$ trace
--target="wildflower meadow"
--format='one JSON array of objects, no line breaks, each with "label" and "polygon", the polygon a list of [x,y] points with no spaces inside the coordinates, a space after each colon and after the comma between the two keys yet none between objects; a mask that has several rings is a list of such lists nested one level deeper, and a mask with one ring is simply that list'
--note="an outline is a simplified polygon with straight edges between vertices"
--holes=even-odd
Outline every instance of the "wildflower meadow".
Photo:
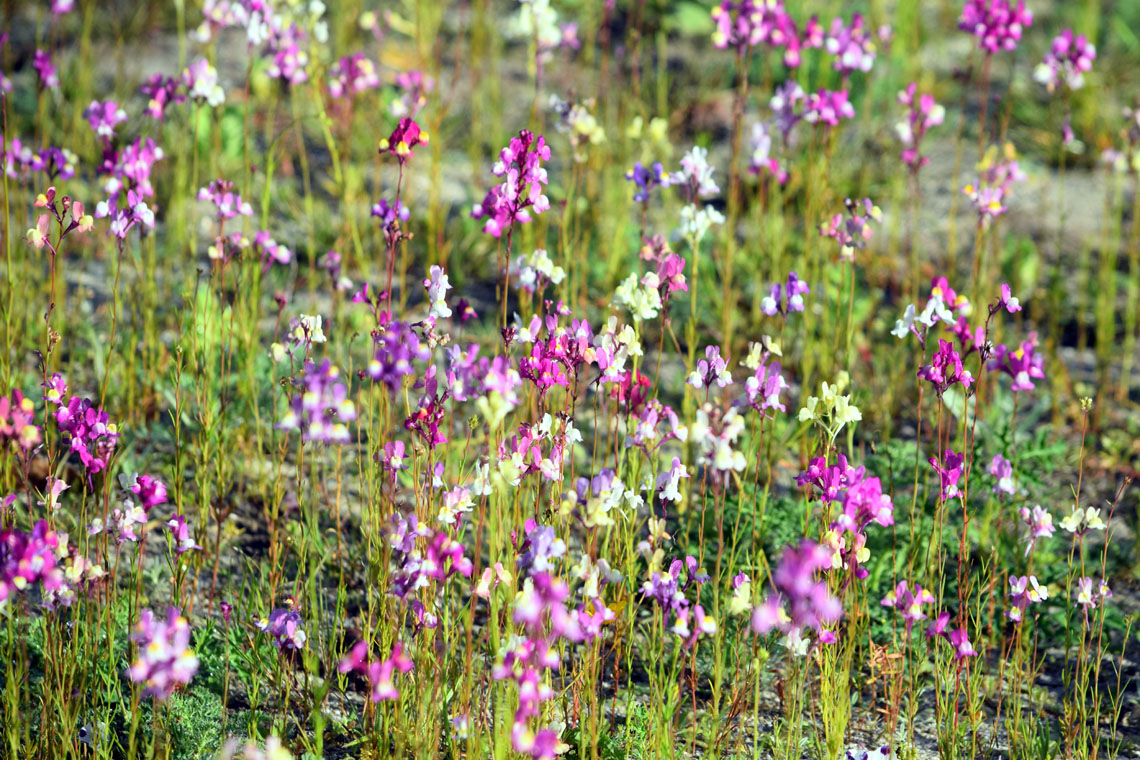
[{"label": "wildflower meadow", "polygon": [[0,9],[0,331],[0,758],[295,760],[326,758],[863,760],[1140,758],[1140,285],[1140,2],[1032,0],[7,0]]}]

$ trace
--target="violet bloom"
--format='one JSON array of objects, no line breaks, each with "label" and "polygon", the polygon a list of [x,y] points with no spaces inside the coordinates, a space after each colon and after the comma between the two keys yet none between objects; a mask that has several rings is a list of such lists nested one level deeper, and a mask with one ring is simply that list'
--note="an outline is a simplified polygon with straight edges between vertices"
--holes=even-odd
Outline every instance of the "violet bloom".
[{"label": "violet bloom", "polygon": [[793,68],[799,65],[801,47],[814,45],[804,45],[794,21],[785,8],[783,0],[724,0],[712,9],[711,14],[716,27],[712,36],[713,46],[721,50],[730,47],[741,49],[763,45],[776,49],[784,48],[783,60],[786,66]]},{"label": "violet bloom", "polygon": [[876,53],[876,46],[866,28],[863,16],[859,13],[855,13],[850,26],[845,25],[841,18],[834,19],[824,42],[825,51],[836,57],[832,67],[846,76],[855,71],[869,72],[872,68]]},{"label": "violet bloom", "polygon": [[24,457],[43,440],[40,427],[35,424],[35,409],[32,399],[24,397],[21,391],[17,389],[11,392],[10,396],[0,396],[0,444],[12,443],[19,449]]},{"label": "violet bloom", "polygon": [[912,82],[898,96],[898,102],[908,108],[905,119],[896,124],[895,131],[903,146],[901,157],[903,162],[914,171],[928,164],[930,159],[920,153],[921,144],[928,130],[943,123],[945,116],[945,108],[936,102],[931,94],[927,93],[916,96],[917,83]]},{"label": "violet bloom", "polygon": [[71,396],[66,405],[61,405],[54,415],[60,431],[64,436],[64,440],[69,443],[71,451],[77,453],[89,476],[104,471],[113,452],[119,435],[117,425],[111,423],[106,412],[100,408],[95,407],[90,399]]},{"label": "violet bloom", "polygon": [[752,376],[748,377],[745,384],[748,403],[755,410],[767,417],[765,413],[768,409],[775,409],[781,412],[786,412],[786,407],[779,397],[781,392],[789,387],[781,374],[781,365],[777,360],[769,364],[760,363]]},{"label": "violet bloom", "polygon": [[1030,603],[1036,604],[1048,599],[1048,589],[1040,584],[1034,575],[1017,577],[1011,575],[1009,579],[1010,589],[1009,595],[1011,606],[1006,612],[1006,616],[1016,624],[1022,621],[1026,610]]},{"label": "violet bloom", "polygon": [[995,494],[999,495],[1004,494],[1012,496],[1015,494],[1015,487],[1013,479],[1013,469],[1012,462],[1006,459],[1000,454],[995,454],[988,468],[989,474],[995,478],[995,483],[992,489]]},{"label": "violet bloom", "polygon": [[952,450],[947,450],[944,455],[942,464],[936,457],[931,457],[928,461],[939,475],[940,481],[940,500],[944,501],[962,495],[957,485],[964,472],[964,455],[956,453]]},{"label": "violet bloom", "polygon": [[352,440],[346,423],[357,419],[354,403],[347,396],[347,386],[341,381],[339,371],[327,358],[319,365],[307,360],[301,376],[293,381],[298,393],[290,399],[289,410],[278,424],[278,428],[284,430],[300,430],[304,441],[316,441],[328,443],[347,443]]},{"label": "violet bloom", "polygon": [[949,340],[939,339],[939,345],[937,350],[931,358],[931,364],[921,367],[917,374],[918,377],[931,383],[939,397],[952,386],[960,383],[966,392],[974,382],[972,374],[964,368],[961,358],[954,346]]},{"label": "violet bloom", "polygon": [[774,121],[779,127],[783,135],[785,142],[788,142],[793,129],[798,122],[804,118],[804,106],[806,99],[806,94],[800,85],[792,78],[777,86],[768,106],[773,111]]},{"label": "violet bloom", "polygon": [[1096,47],[1083,35],[1075,35],[1072,29],[1066,29],[1053,39],[1050,50],[1035,70],[1034,79],[1045,85],[1050,93],[1054,92],[1058,84],[1062,83],[1070,90],[1080,89],[1084,83],[1084,74],[1091,70],[1092,64],[1096,57]]},{"label": "violet bloom", "polygon": [[351,99],[367,90],[378,88],[380,83],[374,63],[361,52],[341,58],[329,68],[329,77],[328,92],[335,100],[347,97]]},{"label": "violet bloom", "polygon": [[749,158],[749,170],[751,174],[757,175],[764,171],[768,172],[781,185],[787,182],[788,174],[777,159],[771,155],[772,147],[772,137],[769,124],[765,122],[757,122],[753,124],[750,141],[751,152]]},{"label": "violet bloom", "polygon": [[374,351],[373,360],[369,363],[366,373],[373,381],[381,382],[394,392],[401,387],[403,377],[411,374],[415,371],[414,362],[427,362],[431,355],[430,349],[421,343],[419,336],[407,324],[400,322],[391,322],[385,329],[373,333]]},{"label": "violet bloom", "polygon": [[989,55],[1000,50],[1012,50],[1016,48],[1024,30],[1032,24],[1034,14],[1026,8],[1024,0],[1020,0],[1014,5],[1008,0],[967,0],[964,5],[958,23],[958,28],[974,35],[978,40],[980,48]]},{"label": "violet bloom", "polygon": [[34,53],[33,66],[38,75],[40,84],[44,89],[58,90],[60,86],[57,69],[52,61],[50,54],[38,48]]},{"label": "violet bloom", "polygon": [[[139,200],[154,196],[154,190],[151,180],[154,165],[165,157],[164,151],[150,138],[139,138],[124,147],[112,156],[106,157],[99,173],[110,175],[104,183],[104,188],[109,196],[107,203],[113,203],[120,200],[124,189],[137,191]],[[97,210],[97,216],[107,214]]]},{"label": "violet bloom", "polygon": [[926,638],[931,639],[937,637],[942,637],[953,647],[955,659],[960,662],[978,654],[969,640],[965,629],[949,629],[950,613],[944,611],[938,617],[926,630]]},{"label": "violet bloom", "polygon": [[1052,537],[1055,531],[1052,517],[1048,510],[1036,504],[1031,512],[1027,506],[1020,509],[1021,522],[1028,527],[1027,545],[1025,552],[1026,557],[1031,552],[1039,538]]},{"label": "violet bloom", "polygon": [[774,283],[769,290],[769,295],[763,298],[761,302],[761,311],[770,317],[780,313],[786,317],[793,312],[802,312],[804,308],[803,296],[810,293],[810,287],[793,271],[788,274],[786,284]]},{"label": "violet bloom", "polygon": [[839,454],[835,465],[828,465],[825,458],[819,457],[812,459],[807,469],[796,478],[796,484],[800,487],[811,485],[820,490],[819,498],[825,501],[837,501],[843,498],[846,490],[862,482],[865,475],[865,466],[854,467],[849,465],[847,458],[844,454]]},{"label": "violet bloom", "polygon": [[935,596],[928,590],[924,589],[920,585],[916,585],[913,591],[909,590],[907,581],[901,580],[881,601],[881,605],[885,607],[892,607],[903,615],[907,634],[909,635],[914,625],[927,617],[923,609],[923,605],[935,602]]},{"label": "violet bloom", "polygon": [[0,531],[0,609],[4,608],[14,596],[27,590],[34,584],[39,583],[44,594],[62,588],[64,579],[62,571],[57,566],[57,551],[60,545],[59,538],[55,532],[50,530],[46,521],[40,519],[29,534],[11,527]]},{"label": "violet bloom", "polygon": [[4,154],[4,172],[11,178],[25,179],[35,172],[42,172],[46,174],[49,182],[57,180],[69,180],[75,177],[77,158],[71,151],[48,145],[37,152],[17,138],[12,138],[7,151]]},{"label": "violet bloom", "polygon": [[166,109],[171,105],[185,102],[186,97],[181,91],[181,84],[178,79],[160,74],[155,74],[146,81],[140,88],[140,93],[148,99],[145,111],[150,117],[160,122],[165,118]]},{"label": "violet bloom", "polygon": [[260,631],[269,635],[274,646],[282,650],[298,650],[304,648],[307,639],[307,635],[301,626],[303,621],[299,612],[291,606],[287,609],[274,609],[268,617],[255,621],[255,627]]},{"label": "violet bloom", "polygon": [[528,519],[524,526],[525,538],[518,551],[517,568],[522,575],[554,571],[554,563],[566,554],[566,545],[561,538],[557,538],[553,528],[548,526],[538,526],[532,519]]},{"label": "violet bloom", "polygon": [[400,695],[393,680],[396,673],[407,673],[413,669],[414,663],[404,652],[402,642],[396,642],[389,657],[383,661],[370,658],[368,643],[361,641],[339,662],[338,669],[339,673],[357,672],[364,676],[370,688],[370,697],[373,703],[395,699]]},{"label": "violet bloom", "polygon": [[214,205],[217,219],[222,220],[228,220],[238,216],[252,216],[253,212],[251,204],[243,200],[239,194],[233,192],[234,183],[223,179],[217,179],[211,181],[207,187],[200,188],[197,195],[198,200],[208,201]]},{"label": "violet bloom", "polygon": [[835,240],[840,246],[840,258],[853,262],[855,251],[865,249],[873,233],[871,222],[882,222],[882,210],[868,198],[857,201],[847,198],[844,202],[847,214],[838,213],[834,215],[825,223],[820,225],[819,230],[820,235]]},{"label": "violet bloom", "polygon": [[783,552],[771,579],[776,592],[753,610],[752,628],[756,633],[765,634],[775,629],[787,633],[805,628],[821,629],[823,625],[838,622],[843,612],[840,601],[828,590],[826,582],[816,579],[816,573],[829,565],[830,551],[805,538],[798,547],[788,547]]},{"label": "violet bloom", "polygon": [[471,218],[486,219],[483,231],[497,238],[512,229],[515,223],[529,223],[532,219],[531,214],[540,215],[551,206],[542,188],[548,181],[546,170],[541,165],[541,161],[550,161],[551,153],[543,136],[534,134],[528,130],[522,130],[502,151],[492,170],[494,176],[503,178],[502,184],[492,187],[482,202],[473,207]]},{"label": "violet bloom", "polygon": [[846,90],[832,91],[822,89],[816,92],[808,94],[805,101],[803,118],[806,122],[814,124],[818,123],[830,127],[837,127],[843,119],[849,119],[854,118],[855,112]]},{"label": "violet bloom", "polygon": [[707,346],[705,350],[705,358],[698,360],[696,368],[689,375],[686,382],[696,389],[711,388],[714,383],[721,388],[727,387],[733,383],[732,377],[728,367],[728,357],[721,357],[719,346]]},{"label": "violet bloom", "polygon": [[636,188],[633,197],[635,203],[644,203],[649,201],[652,190],[658,187],[668,187],[671,181],[670,176],[664,169],[660,162],[655,162],[651,167],[647,168],[640,161],[635,163],[633,169],[626,173],[625,178],[634,183]]},{"label": "violet bloom", "polygon": [[196,543],[191,535],[189,526],[184,516],[180,514],[174,514],[172,519],[166,522],[165,526],[170,530],[171,536],[174,542],[176,555],[180,556],[190,551],[197,550],[201,550],[202,547]]},{"label": "violet bloom", "polygon": [[113,137],[116,127],[127,120],[126,111],[120,107],[116,101],[110,100],[101,103],[93,100],[83,114],[98,137],[102,139],[105,143],[109,143]]},{"label": "violet bloom", "polygon": [[991,371],[998,370],[1014,379],[1010,389],[1015,392],[1034,390],[1033,379],[1044,379],[1043,365],[1044,357],[1036,350],[1037,342],[1036,332],[1031,332],[1026,340],[1015,350],[1001,344],[995,347],[993,358],[987,363],[987,369]]},{"label": "violet bloom", "polygon": [[190,626],[177,607],[169,607],[166,620],[156,619],[151,610],[143,610],[131,638],[137,645],[136,659],[127,672],[131,681],[145,685],[144,696],[153,696],[163,702],[179,687],[188,684],[197,672],[199,665],[198,658],[190,647]]},{"label": "violet bloom", "polygon": [[378,218],[385,229],[397,220],[404,222],[408,220],[410,216],[410,211],[403,203],[398,200],[390,204],[386,199],[382,199],[371,206],[371,216]]}]

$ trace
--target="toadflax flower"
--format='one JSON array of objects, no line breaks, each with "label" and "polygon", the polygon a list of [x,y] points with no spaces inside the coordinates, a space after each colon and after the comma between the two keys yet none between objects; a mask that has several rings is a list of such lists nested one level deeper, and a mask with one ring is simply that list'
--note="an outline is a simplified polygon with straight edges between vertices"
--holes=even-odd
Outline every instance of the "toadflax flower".
[{"label": "toadflax flower", "polygon": [[190,646],[190,624],[177,607],[170,607],[165,620],[157,619],[151,610],[143,610],[131,638],[137,645],[136,659],[127,671],[130,680],[145,686],[144,695],[154,696],[161,701],[165,700],[179,687],[188,684],[199,669],[199,660]]},{"label": "toadflax flower", "polygon": [[753,632],[763,635],[775,630],[788,634],[808,628],[820,631],[823,625],[838,622],[843,612],[840,601],[829,590],[825,581],[817,579],[817,572],[828,566],[830,552],[825,548],[805,538],[798,546],[785,548],[772,576],[773,591],[753,611],[751,625]]},{"label": "toadflax flower", "polygon": [[1073,505],[1071,513],[1060,521],[1060,526],[1070,533],[1082,536],[1093,530],[1103,530],[1107,527],[1100,515],[1100,510],[1092,507],[1088,507],[1082,510],[1079,506]]},{"label": "toadflax flower", "polygon": [[417,122],[410,118],[406,117],[400,119],[389,137],[381,139],[379,145],[379,152],[389,154],[397,158],[401,164],[405,164],[414,154],[413,149],[421,144],[427,144],[429,140],[429,134],[421,129]]},{"label": "toadflax flower", "polygon": [[1018,0],[1015,4],[1008,0],[966,0],[958,22],[959,29],[971,33],[978,39],[979,47],[989,55],[1000,50],[1014,50],[1021,38],[1024,29],[1032,25],[1033,15],[1026,7],[1024,0]]},{"label": "toadflax flower", "polygon": [[1044,378],[1043,364],[1044,360],[1042,355],[1036,351],[1037,341],[1037,332],[1031,332],[1026,340],[1016,349],[1012,349],[1003,344],[996,346],[991,360],[986,364],[989,371],[999,371],[1014,379],[1010,389],[1015,392],[1035,389],[1033,380]]},{"label": "toadflax flower", "polygon": [[1039,538],[1052,537],[1055,530],[1051,514],[1039,505],[1035,505],[1031,511],[1028,507],[1022,507],[1019,512],[1023,524],[1028,528],[1027,545],[1025,552],[1026,556],[1031,552]]},{"label": "toadflax flower", "polygon": [[396,673],[407,673],[413,669],[413,662],[404,652],[402,641],[395,643],[389,657],[383,660],[374,659],[370,656],[368,643],[361,641],[339,662],[338,669],[339,673],[357,672],[364,676],[370,688],[371,699],[374,703],[395,699],[400,695],[393,680]]},{"label": "toadflax flower", "polygon": [[304,648],[307,639],[307,635],[301,626],[303,621],[292,600],[288,599],[286,608],[273,609],[268,617],[255,621],[254,625],[260,631],[267,634],[271,637],[273,645],[279,649],[287,649],[298,650]]},{"label": "toadflax flower", "polygon": [[1009,577],[1010,590],[1009,594],[1011,607],[1006,611],[1006,616],[1016,624],[1022,621],[1026,609],[1030,603],[1035,604],[1047,600],[1049,595],[1046,587],[1039,584],[1036,576],[1013,576]]},{"label": "toadflax flower", "polygon": [[913,172],[929,163],[929,158],[921,154],[920,146],[928,130],[943,123],[945,116],[945,108],[936,102],[933,95],[927,93],[917,95],[917,83],[911,82],[898,96],[898,102],[907,108],[906,118],[896,124],[895,131],[903,147],[901,159]]},{"label": "toadflax flower", "polygon": [[532,219],[531,214],[540,215],[551,206],[543,190],[548,181],[546,171],[540,162],[550,160],[551,152],[542,135],[537,136],[528,130],[522,130],[502,151],[492,170],[494,176],[503,178],[503,182],[491,188],[482,202],[473,207],[471,218],[486,219],[483,231],[497,238],[512,228],[515,223],[529,223]]},{"label": "toadflax flower", "polygon": [[1034,72],[1034,79],[1044,85],[1051,94],[1061,82],[1070,90],[1080,89],[1084,83],[1084,74],[1090,71],[1096,56],[1096,47],[1083,35],[1076,35],[1072,29],[1066,29],[1054,38],[1049,51]]},{"label": "toadflax flower", "polygon": [[293,381],[297,391],[290,401],[289,410],[277,425],[280,430],[301,430],[303,441],[317,441],[329,443],[347,443],[352,440],[346,423],[357,419],[354,403],[348,398],[346,385],[340,378],[339,370],[327,358],[319,365],[307,360],[301,376]]}]

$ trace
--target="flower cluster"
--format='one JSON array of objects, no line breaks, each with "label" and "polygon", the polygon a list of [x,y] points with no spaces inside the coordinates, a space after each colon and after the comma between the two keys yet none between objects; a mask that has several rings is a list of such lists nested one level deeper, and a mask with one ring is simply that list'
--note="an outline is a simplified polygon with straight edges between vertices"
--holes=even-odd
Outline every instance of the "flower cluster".
[{"label": "flower cluster", "polygon": [[772,576],[773,591],[752,611],[751,630],[762,635],[775,630],[785,633],[786,641],[793,653],[804,655],[807,643],[803,636],[803,630],[808,629],[815,630],[822,640],[831,639],[832,634],[824,630],[823,626],[838,622],[843,612],[841,602],[829,590],[826,582],[818,579],[817,573],[830,565],[831,553],[828,549],[804,538],[798,546],[785,548]]},{"label": "flower cluster", "polygon": [[393,646],[390,656],[385,660],[374,659],[370,656],[368,642],[361,641],[339,662],[338,671],[343,674],[353,672],[361,674],[366,680],[370,689],[372,702],[377,703],[382,701],[396,699],[399,695],[394,679],[396,673],[408,673],[413,669],[414,663],[404,652],[402,642],[396,642]]},{"label": "flower cluster", "polygon": [[937,349],[931,358],[931,363],[920,368],[917,374],[919,378],[928,382],[933,386],[936,393],[940,396],[948,389],[955,385],[960,384],[967,392],[974,381],[972,374],[964,368],[961,357],[951,341],[939,339]]},{"label": "flower cluster", "polygon": [[486,219],[483,230],[497,238],[513,227],[515,223],[529,223],[532,219],[531,212],[539,216],[551,206],[542,190],[548,181],[546,170],[541,165],[541,161],[549,161],[551,154],[543,136],[534,134],[527,130],[522,130],[501,152],[498,160],[492,170],[494,176],[504,178],[502,184],[492,187],[481,203],[475,205],[471,213],[473,219]]},{"label": "flower cluster", "polygon": [[362,53],[357,53],[352,55],[342,57],[330,67],[329,72],[328,92],[333,99],[352,98],[370,89],[374,89],[380,87],[380,81],[374,63]]},{"label": "flower cluster", "polygon": [[978,652],[973,647],[964,628],[949,628],[950,613],[943,611],[926,630],[926,636],[929,640],[940,636],[951,645],[956,660],[960,662],[970,657],[978,656]]},{"label": "flower cluster", "polygon": [[35,423],[35,414],[34,403],[30,398],[24,397],[20,390],[14,389],[9,396],[0,396],[0,443],[13,443],[23,458],[27,457],[33,448],[42,441],[42,431]]},{"label": "flower cluster", "polygon": [[715,619],[707,615],[701,605],[692,603],[685,595],[690,588],[697,589],[709,580],[709,576],[700,567],[697,559],[689,554],[684,561],[675,558],[667,571],[653,571],[640,589],[643,596],[656,602],[661,609],[664,622],[673,633],[681,637],[686,647],[691,646],[702,634],[709,635],[716,633],[717,625]]},{"label": "flower cluster", "polygon": [[813,459],[806,470],[796,478],[797,485],[817,488],[821,500],[841,503],[842,510],[830,525],[822,544],[829,553],[826,567],[832,569],[847,568],[859,579],[866,577],[868,571],[861,565],[869,559],[870,553],[866,546],[866,529],[873,523],[886,527],[893,525],[893,504],[889,495],[882,493],[881,481],[875,477],[865,477],[865,467],[851,467],[845,455],[839,454],[835,465],[828,465],[823,456]]},{"label": "flower cluster", "polygon": [[901,159],[913,172],[929,163],[929,158],[920,152],[921,144],[929,129],[943,123],[945,116],[945,108],[936,102],[930,93],[917,94],[917,83],[911,82],[898,96],[898,102],[907,108],[905,119],[896,124],[895,130],[903,147]]},{"label": "flower cluster", "polygon": [[850,25],[845,24],[841,18],[834,18],[824,42],[824,47],[827,52],[835,57],[832,68],[846,75],[856,71],[869,72],[872,68],[876,54],[876,45],[866,28],[863,16],[855,12]]},{"label": "flower cluster", "polygon": [[52,402],[60,405],[54,415],[58,428],[70,446],[70,450],[78,455],[89,476],[99,473],[107,467],[119,436],[117,425],[111,423],[108,414],[103,410],[95,406],[91,399],[72,395],[65,403],[62,399]]},{"label": "flower cluster", "polygon": [[380,154],[387,153],[398,159],[401,164],[405,164],[414,154],[413,149],[419,145],[428,143],[430,138],[428,133],[422,130],[417,122],[410,118],[404,117],[399,120],[389,137],[380,139],[379,150]]},{"label": "flower cluster", "polygon": [[352,400],[348,398],[346,385],[341,379],[339,370],[326,358],[318,365],[311,361],[306,362],[301,376],[293,381],[298,393],[291,398],[288,411],[278,424],[281,430],[300,430],[304,441],[316,441],[328,443],[347,443],[352,440],[346,423],[356,420],[356,411]]},{"label": "flower cluster", "polygon": [[633,182],[636,188],[632,200],[637,203],[648,203],[653,189],[659,187],[668,187],[671,183],[671,175],[665,171],[660,161],[654,163],[649,167],[645,167],[640,161],[635,163],[633,169],[626,173],[625,178]]},{"label": "flower cluster", "polygon": [[63,575],[57,567],[57,552],[61,544],[59,536],[49,528],[47,522],[39,520],[29,534],[11,527],[0,531],[0,609],[4,608],[18,594],[26,591],[38,583],[45,594],[58,590],[63,584]]},{"label": "flower cluster", "polygon": [[989,371],[1000,371],[1013,379],[1011,390],[1015,392],[1033,390],[1035,386],[1032,380],[1045,378],[1043,367],[1044,358],[1037,350],[1037,335],[1032,331],[1017,349],[1012,349],[1004,344],[997,345],[994,349],[993,358],[986,364]]},{"label": "flower cluster", "polygon": [[1052,93],[1061,82],[1070,90],[1080,89],[1084,83],[1084,74],[1091,71],[1093,62],[1096,58],[1096,47],[1083,35],[1076,35],[1072,29],[1066,29],[1053,39],[1050,50],[1035,70],[1033,77]]},{"label": "flower cluster", "polygon": [[763,171],[768,172],[781,185],[788,181],[788,172],[780,163],[778,159],[772,156],[772,136],[769,124],[765,122],[755,122],[753,126],[750,138],[749,172],[753,174],[759,174]]},{"label": "flower cluster", "polygon": [[986,227],[995,219],[1008,211],[1005,203],[1014,182],[1022,182],[1027,178],[1020,168],[1011,144],[1007,143],[1000,158],[996,146],[991,146],[978,167],[980,173],[977,183],[965,185],[962,192],[971,200],[982,224]]},{"label": "flower cluster", "polygon": [[1009,579],[1010,589],[1009,595],[1010,599],[1010,606],[1005,615],[1016,624],[1023,620],[1026,609],[1030,603],[1037,603],[1047,600],[1049,595],[1047,588],[1039,584],[1035,575],[1017,577],[1012,575]]},{"label": "flower cluster", "polygon": [[841,213],[835,214],[819,228],[820,235],[835,240],[840,246],[840,257],[845,260],[853,261],[855,251],[865,248],[873,233],[871,222],[880,222],[882,218],[882,210],[867,197],[858,202],[849,198],[844,201],[847,213],[846,217]]},{"label": "flower cluster", "polygon": [[989,55],[1000,50],[1012,50],[1016,48],[1024,30],[1032,24],[1034,14],[1026,8],[1024,0],[1017,0],[1016,5],[1009,0],[967,0],[963,7],[958,23],[959,29],[974,35],[978,40],[980,48]]},{"label": "flower cluster", "polygon": [[803,120],[811,124],[822,124],[828,127],[838,127],[841,120],[855,118],[854,108],[849,99],[849,93],[845,90],[833,91],[822,89],[814,93],[809,93],[804,102]]},{"label": "flower cluster", "polygon": [[84,116],[96,134],[105,144],[109,144],[113,137],[116,127],[127,120],[127,113],[116,101],[110,100],[101,103],[93,100],[84,112]]},{"label": "flower cluster", "polygon": [[915,585],[913,591],[909,588],[906,580],[901,580],[896,586],[885,595],[881,601],[882,607],[891,607],[902,614],[908,636],[915,624],[928,617],[923,610],[923,605],[934,603],[935,599],[933,593],[919,585]]},{"label": "flower cluster", "polygon": [[724,0],[712,8],[711,14],[716,26],[712,36],[713,46],[719,49],[753,47],[761,45],[784,49],[783,62],[789,67],[799,66],[802,44],[798,27],[785,8],[783,0]]},{"label": "flower cluster", "polygon": [[806,282],[800,279],[795,271],[790,271],[787,277],[786,284],[774,283],[770,286],[769,294],[761,300],[761,311],[765,314],[771,316],[781,314],[786,318],[791,312],[802,312],[804,308],[803,296],[810,293],[810,289]]},{"label": "flower cluster", "polygon": [[298,650],[304,648],[307,638],[305,631],[301,628],[303,621],[301,615],[291,603],[288,608],[276,609],[272,610],[268,617],[255,621],[255,627],[260,631],[269,635],[274,646],[283,650]]},{"label": "flower cluster", "polygon": [[127,673],[131,681],[145,685],[144,694],[164,701],[179,687],[188,684],[199,669],[199,659],[190,647],[191,630],[187,619],[182,616],[179,608],[169,607],[165,620],[156,618],[151,610],[143,610],[131,638],[137,645],[136,658]]}]

